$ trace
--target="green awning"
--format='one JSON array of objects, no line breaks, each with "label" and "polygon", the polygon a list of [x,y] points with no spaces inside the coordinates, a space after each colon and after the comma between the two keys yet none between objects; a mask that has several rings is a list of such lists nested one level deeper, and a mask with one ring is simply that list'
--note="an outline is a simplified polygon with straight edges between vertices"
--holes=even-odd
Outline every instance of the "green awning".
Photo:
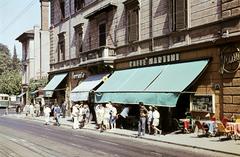
[{"label": "green awning", "polygon": [[64,79],[67,75],[67,73],[62,73],[64,74],[58,74],[53,77],[44,88],[43,91],[45,92],[45,96],[47,97],[51,97],[54,91],[57,87]]},{"label": "green awning", "polygon": [[96,103],[105,103],[111,101],[116,103],[131,104],[137,104],[141,102],[148,105],[155,105],[160,106],[175,107],[178,99],[180,95],[204,70],[208,64],[208,60],[201,60],[199,61],[186,62],[180,63],[163,65],[130,69],[115,71],[105,83],[101,86],[98,89],[95,93],[95,99]]}]

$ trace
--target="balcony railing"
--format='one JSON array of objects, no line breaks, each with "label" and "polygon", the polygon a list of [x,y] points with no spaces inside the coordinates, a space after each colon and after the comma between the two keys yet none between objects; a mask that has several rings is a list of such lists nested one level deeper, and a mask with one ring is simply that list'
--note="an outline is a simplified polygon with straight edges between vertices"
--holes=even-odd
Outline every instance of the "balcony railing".
[{"label": "balcony railing", "polygon": [[105,47],[106,46],[95,49],[89,51],[81,52],[80,57],[80,65],[85,64],[97,62],[101,61],[104,62],[113,62],[114,58],[115,60],[116,54],[113,48]]},{"label": "balcony railing", "polygon": [[82,52],[80,53],[79,58],[75,58],[68,60],[61,61],[56,63],[51,63],[50,67],[52,71],[66,69],[81,66],[79,65],[93,64],[99,62],[108,63],[112,63],[116,56],[116,54],[113,48],[105,47],[99,47],[99,48],[88,51]]}]

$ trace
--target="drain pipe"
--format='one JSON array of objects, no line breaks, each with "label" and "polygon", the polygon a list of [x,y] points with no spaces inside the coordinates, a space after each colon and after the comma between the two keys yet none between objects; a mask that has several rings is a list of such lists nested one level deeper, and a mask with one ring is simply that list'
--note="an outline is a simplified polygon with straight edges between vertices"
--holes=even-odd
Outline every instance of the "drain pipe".
[{"label": "drain pipe", "polygon": [[150,51],[154,51],[154,46],[153,31],[153,0],[149,0],[149,13],[150,17],[148,18],[150,18],[149,23],[149,36],[151,40],[150,47],[150,49],[149,47]]}]

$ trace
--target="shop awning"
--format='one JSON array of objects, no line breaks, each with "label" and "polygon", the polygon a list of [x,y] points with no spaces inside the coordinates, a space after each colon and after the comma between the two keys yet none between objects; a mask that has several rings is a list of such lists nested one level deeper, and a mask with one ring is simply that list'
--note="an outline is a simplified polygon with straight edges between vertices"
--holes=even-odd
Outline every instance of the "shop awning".
[{"label": "shop awning", "polygon": [[209,61],[207,60],[202,60],[198,61],[186,62],[180,63],[155,66],[138,68],[125,70],[115,71],[109,79],[101,86],[97,89],[95,99],[96,103],[105,103],[111,101],[116,103],[131,104],[137,104],[142,101],[144,104],[151,105],[171,107],[175,107],[178,99],[181,93],[203,72],[207,65]]},{"label": "shop awning", "polygon": [[22,93],[17,96],[19,98],[20,98],[26,94],[25,92]]},{"label": "shop awning", "polygon": [[90,90],[91,91],[103,81],[103,77],[107,75],[108,74],[100,74],[98,75],[90,76],[82,82],[76,87],[71,91],[70,97],[71,101],[75,101],[73,102],[80,101],[84,101],[88,100],[89,94]]},{"label": "shop awning", "polygon": [[64,74],[58,74],[53,77],[44,88],[43,91],[45,92],[45,96],[48,97],[52,97],[50,96],[54,93],[53,92],[57,87],[64,79],[67,75],[67,73],[62,73]]}]

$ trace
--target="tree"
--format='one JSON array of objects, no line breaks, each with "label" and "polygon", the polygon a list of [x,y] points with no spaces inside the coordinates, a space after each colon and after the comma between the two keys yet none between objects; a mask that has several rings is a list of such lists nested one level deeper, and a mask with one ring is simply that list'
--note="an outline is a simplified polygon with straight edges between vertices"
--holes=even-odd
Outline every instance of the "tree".
[{"label": "tree", "polygon": [[0,43],[0,75],[5,71],[12,70],[9,68],[13,67],[10,65],[12,64],[11,59],[10,52],[9,54],[9,49],[7,48],[8,47]]},{"label": "tree", "polygon": [[14,44],[14,50],[12,60],[12,69],[15,70],[20,70],[21,69],[20,62],[20,61],[17,56],[16,46]]},{"label": "tree", "polygon": [[14,50],[14,54],[12,59],[9,50],[7,46],[0,43],[0,93],[3,93],[11,95],[15,95],[20,93],[21,87],[21,78],[20,69],[21,65],[20,64],[20,60],[17,58],[16,49]]},{"label": "tree", "polygon": [[48,81],[47,77],[45,78],[39,79],[37,80],[31,79],[29,83],[29,95],[31,100],[34,96],[33,97],[32,92],[36,91],[37,90],[42,87],[45,87]]},{"label": "tree", "polygon": [[15,95],[19,94],[19,93],[21,89],[21,76],[19,72],[15,70],[11,71],[4,71],[0,77],[0,93],[3,93],[11,95]]}]

